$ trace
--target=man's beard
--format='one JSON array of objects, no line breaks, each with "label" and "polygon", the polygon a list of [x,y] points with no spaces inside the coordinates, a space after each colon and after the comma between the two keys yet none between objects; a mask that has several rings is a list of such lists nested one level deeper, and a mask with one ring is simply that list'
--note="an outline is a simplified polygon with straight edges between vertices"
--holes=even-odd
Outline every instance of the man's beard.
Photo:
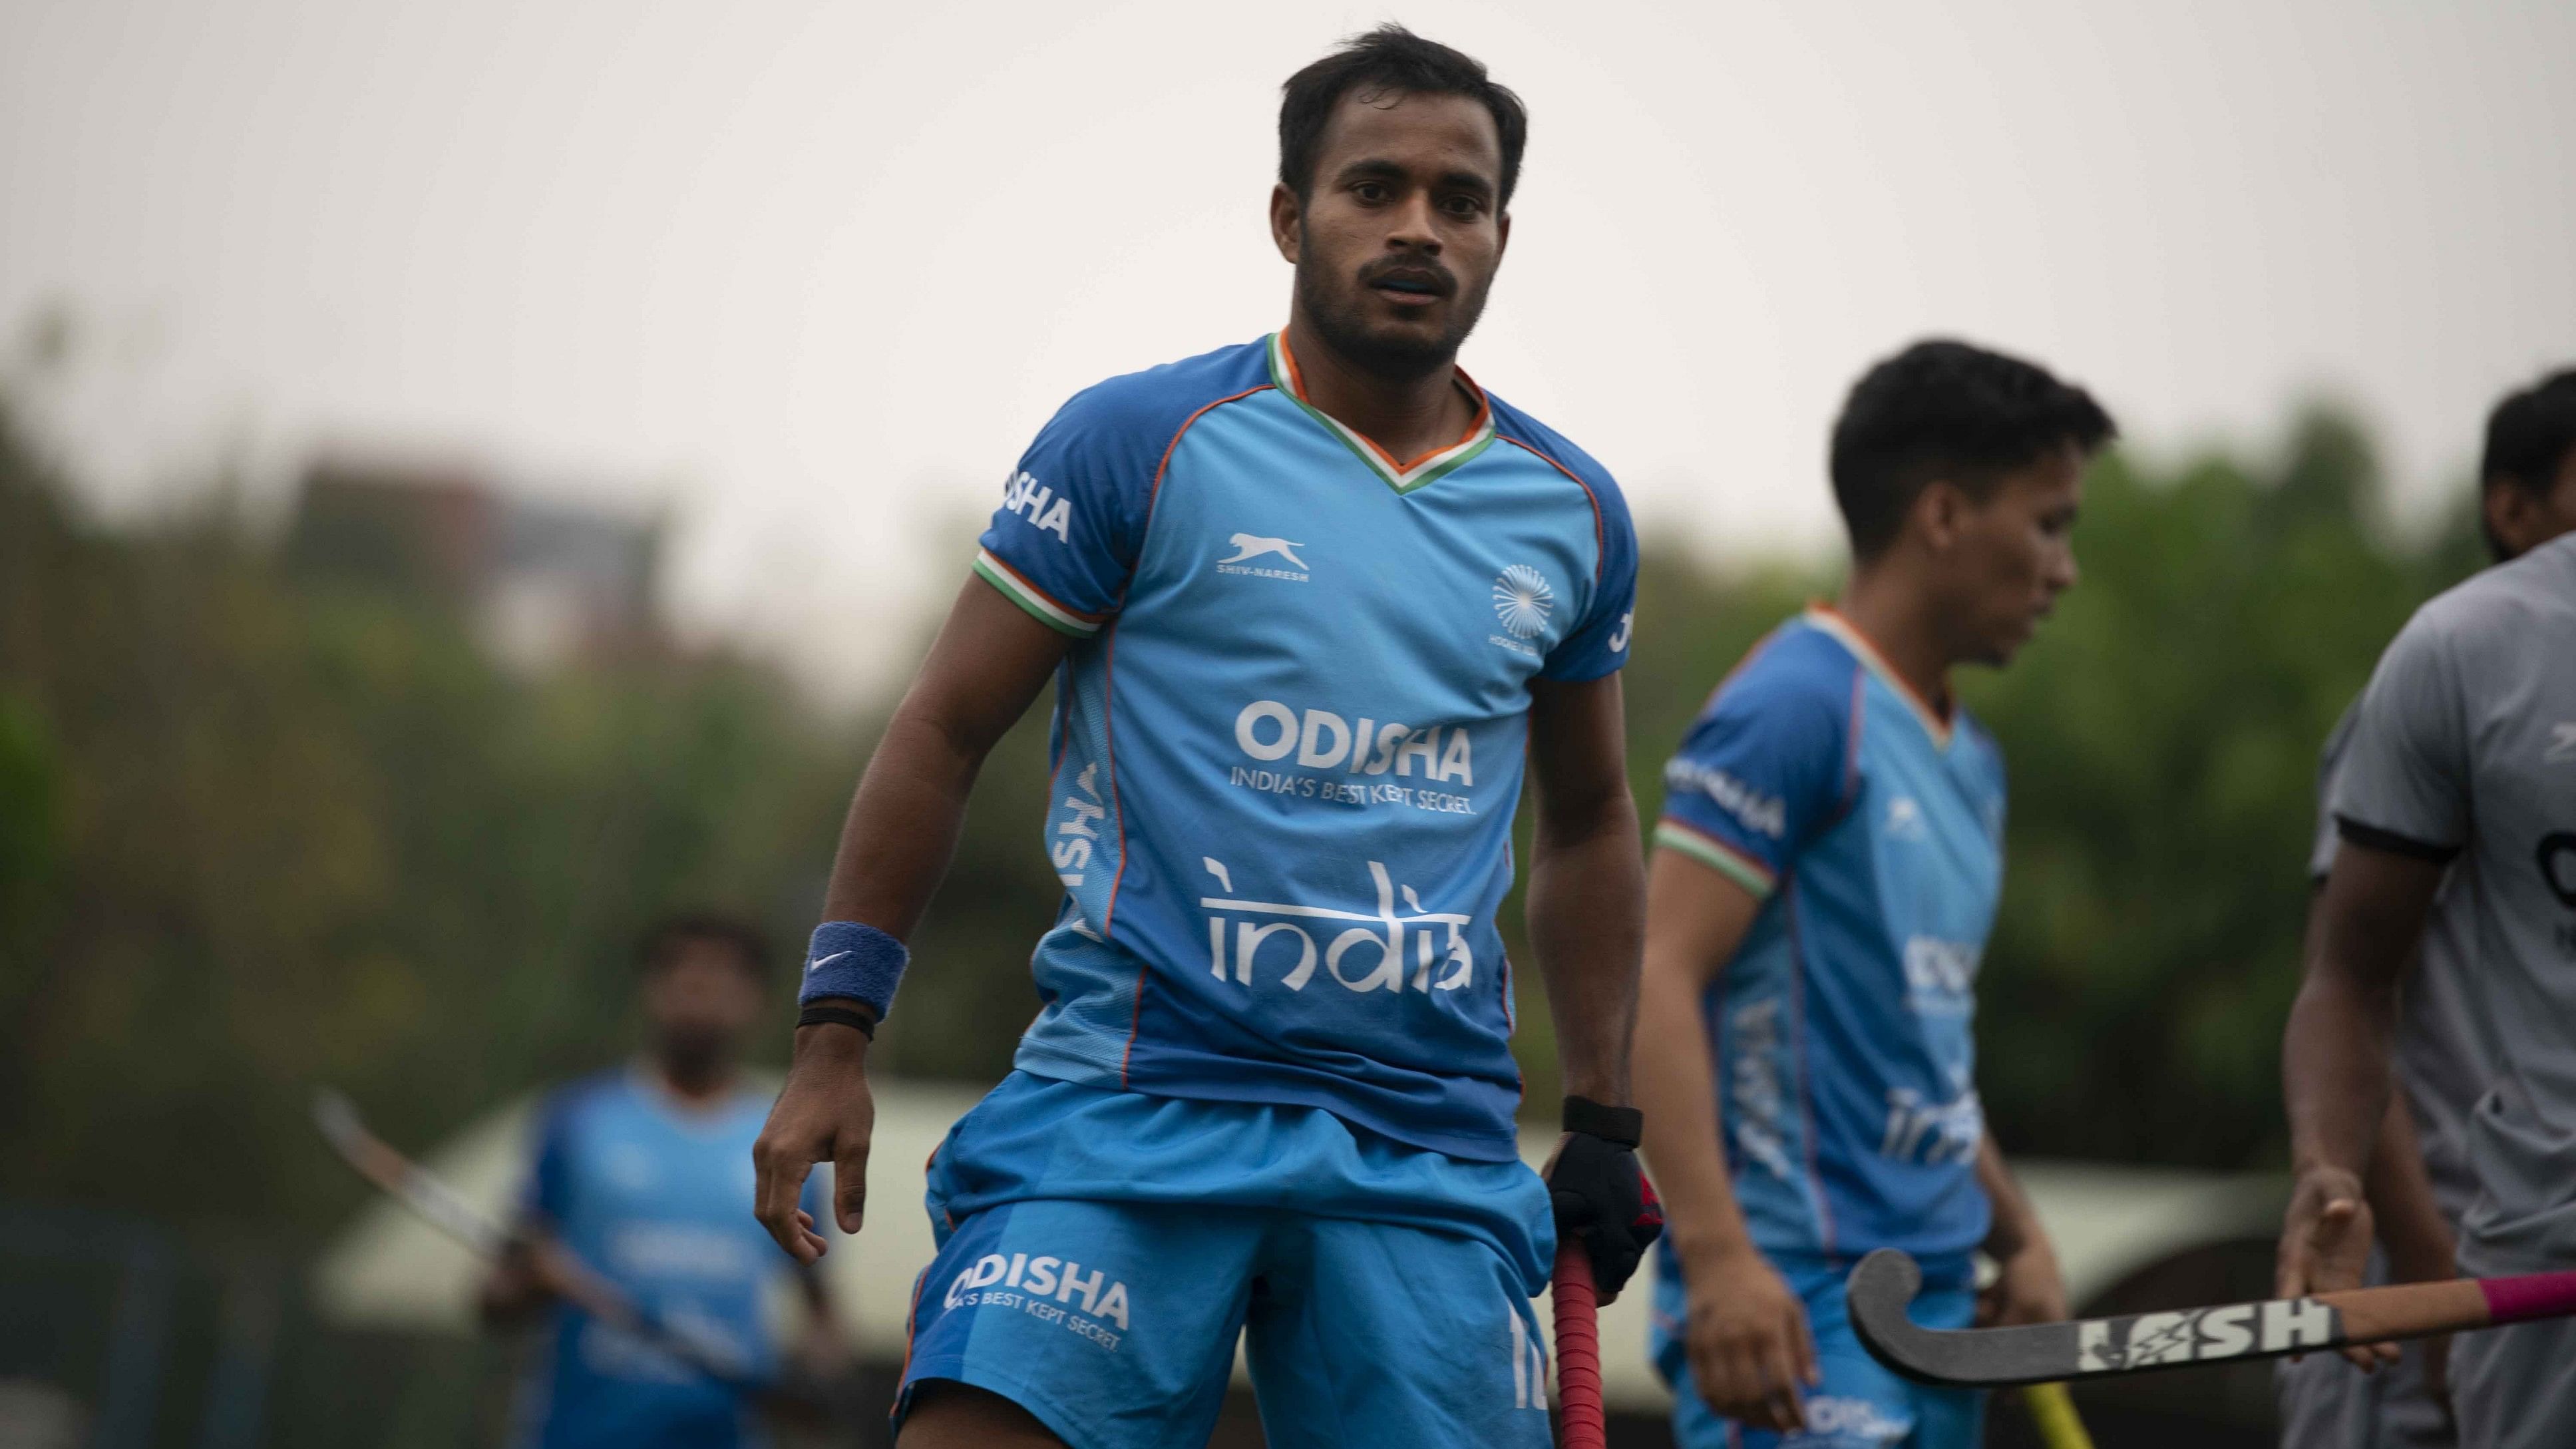
[{"label": "man's beard", "polygon": [[724,1074],[731,1064],[733,1044],[729,1035],[720,1031],[695,1028],[672,1028],[660,1033],[656,1042],[656,1055],[664,1068],[673,1078],[694,1082],[702,1082]]},{"label": "man's beard", "polygon": [[1436,337],[1373,334],[1364,316],[1365,289],[1357,285],[1337,290],[1322,265],[1301,259],[1312,253],[1302,251],[1293,282],[1304,314],[1326,346],[1353,366],[1372,375],[1397,380],[1416,378],[1452,367],[1458,350],[1481,318],[1491,278],[1472,284],[1461,282],[1453,294],[1448,325]]}]

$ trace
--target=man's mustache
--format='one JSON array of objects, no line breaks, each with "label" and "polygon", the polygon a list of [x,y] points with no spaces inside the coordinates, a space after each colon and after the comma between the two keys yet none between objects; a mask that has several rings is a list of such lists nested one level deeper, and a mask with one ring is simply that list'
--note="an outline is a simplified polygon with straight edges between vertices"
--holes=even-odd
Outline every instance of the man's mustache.
[{"label": "man's mustache", "polygon": [[1458,284],[1453,273],[1444,265],[1435,260],[1424,258],[1389,258],[1365,266],[1357,276],[1361,287],[1372,287],[1390,281],[1410,284],[1430,290],[1441,296],[1455,296]]}]

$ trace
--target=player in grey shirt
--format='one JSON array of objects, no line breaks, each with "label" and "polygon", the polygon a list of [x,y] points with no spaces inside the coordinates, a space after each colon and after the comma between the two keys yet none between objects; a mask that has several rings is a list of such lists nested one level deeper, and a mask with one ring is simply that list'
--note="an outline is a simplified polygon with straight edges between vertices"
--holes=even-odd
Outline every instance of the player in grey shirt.
[{"label": "player in grey shirt", "polygon": [[[2397,1084],[2364,1185],[2378,1240],[2365,1281],[2375,1284],[2452,1277],[2456,1226],[2476,1190],[2464,1147],[2470,1107],[2486,1088],[2484,1056],[2466,991],[2467,896],[2445,883],[2432,910],[2417,961],[2402,986],[2395,1027],[2394,1070]],[[2445,1386],[2447,1343],[2405,1345],[2398,1363],[2373,1375],[2332,1354],[2283,1361],[2276,1373],[2283,1449],[2450,1449],[2457,1441]],[[2359,708],[2358,701],[2343,714],[2323,748],[2318,774],[2317,826],[2309,864],[2311,886],[2321,893],[2340,844],[2330,804]],[[2318,926],[2314,895],[2307,940],[2314,945]]]},{"label": "player in grey shirt", "polygon": [[[2390,1044],[2407,970],[2442,891],[2454,893],[2468,1001],[2491,1079],[2465,1124],[2462,1145],[2477,1191],[2460,1219],[2457,1266],[2476,1276],[2576,1267],[2576,535],[2576,370],[2506,400],[2490,420],[2482,502],[2497,551],[2523,553],[2425,604],[2388,648],[2359,704],[2331,801],[2341,842],[2317,908],[2315,943],[2285,1040],[2284,1070],[2297,1181],[2280,1248],[2282,1295],[2353,1286],[2361,1280],[2374,1233],[2362,1175],[2374,1159],[2389,1098]],[[2461,1443],[2469,1449],[2541,1449],[2576,1437],[2576,1322],[2552,1322],[2473,1334],[2460,1341],[2451,1372]],[[2355,1359],[2394,1360],[2393,1346],[2353,1350]]]}]

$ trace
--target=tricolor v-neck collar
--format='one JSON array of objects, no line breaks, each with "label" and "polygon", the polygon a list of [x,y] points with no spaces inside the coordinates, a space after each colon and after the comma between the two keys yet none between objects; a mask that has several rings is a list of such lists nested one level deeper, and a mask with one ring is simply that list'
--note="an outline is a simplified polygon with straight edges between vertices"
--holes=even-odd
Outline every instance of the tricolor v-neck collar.
[{"label": "tricolor v-neck collar", "polygon": [[1306,397],[1301,376],[1282,331],[1270,335],[1268,349],[1272,378],[1279,391],[1336,436],[1397,494],[1408,494],[1446,476],[1482,452],[1495,438],[1491,404],[1483,392],[1463,370],[1456,370],[1455,377],[1477,401],[1477,412],[1464,437],[1456,443],[1424,455],[1407,464],[1399,462],[1378,444],[1315,407]]},{"label": "tricolor v-neck collar", "polygon": [[1810,605],[1805,616],[1808,622],[1841,642],[1869,670],[1882,679],[1909,706],[1928,733],[1937,749],[1946,750],[1952,741],[1957,713],[1955,703],[1946,718],[1898,673],[1870,639],[1859,628],[1830,604],[1819,602]]}]

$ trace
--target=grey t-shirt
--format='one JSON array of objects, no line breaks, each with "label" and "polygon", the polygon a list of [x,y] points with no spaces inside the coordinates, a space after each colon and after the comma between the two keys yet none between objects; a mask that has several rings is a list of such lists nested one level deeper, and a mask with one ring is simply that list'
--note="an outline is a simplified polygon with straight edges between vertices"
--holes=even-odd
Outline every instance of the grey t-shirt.
[{"label": "grey t-shirt", "polygon": [[2473,577],[2421,608],[2384,655],[2362,699],[2333,794],[2333,811],[2344,842],[2451,862],[2475,1019],[2489,1050],[2492,1081],[2471,1116],[2465,1145],[2480,1191],[2462,1220],[2461,1265],[2472,1273],[2527,1271],[2576,1263],[2576,534]]},{"label": "grey t-shirt", "polygon": [[[2404,1091],[2436,1204],[2444,1219],[2456,1228],[2477,1190],[2465,1147],[2471,1108],[2488,1087],[2487,1055],[2469,997],[2469,944],[2474,924],[2467,907],[2469,896],[2447,876],[2426,925],[2418,960],[2402,991],[2392,1059],[2399,1089]],[[2319,767],[2317,827],[2309,865],[2312,882],[2321,884],[2331,869],[2339,838],[2330,803],[2361,705],[2358,700],[2344,712],[2322,749]]]}]

